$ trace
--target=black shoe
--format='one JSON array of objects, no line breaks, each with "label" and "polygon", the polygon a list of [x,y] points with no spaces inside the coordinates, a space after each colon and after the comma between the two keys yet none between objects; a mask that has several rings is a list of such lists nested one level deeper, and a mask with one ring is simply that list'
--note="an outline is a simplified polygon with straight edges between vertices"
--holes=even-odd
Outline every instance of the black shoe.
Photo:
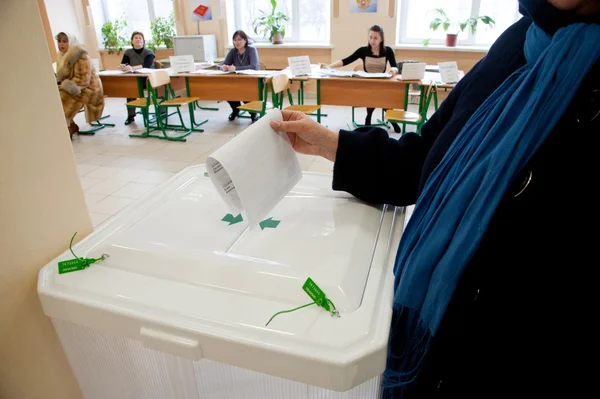
[{"label": "black shoe", "polygon": [[258,120],[258,114],[254,113],[251,113],[250,115],[252,123],[253,123]]},{"label": "black shoe", "polygon": [[235,118],[239,115],[239,111],[235,110],[237,111],[234,111],[230,114],[228,118],[230,122],[231,121],[235,120]]},{"label": "black shoe", "polygon": [[129,115],[124,123],[125,125],[129,125],[130,124],[134,121],[135,117],[135,115],[130,115],[130,117]]},{"label": "black shoe", "polygon": [[401,129],[399,125],[397,123],[391,122],[391,124],[393,128],[395,133],[401,133]]}]

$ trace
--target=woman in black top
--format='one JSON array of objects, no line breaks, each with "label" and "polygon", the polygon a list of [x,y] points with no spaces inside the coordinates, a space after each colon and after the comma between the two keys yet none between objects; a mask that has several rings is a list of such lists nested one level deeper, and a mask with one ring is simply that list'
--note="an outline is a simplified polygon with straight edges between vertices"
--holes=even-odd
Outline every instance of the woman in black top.
[{"label": "woman in black top", "polygon": [[[143,33],[138,31],[134,31],[131,37],[131,42],[132,48],[125,51],[119,69],[126,71],[131,71],[143,68],[154,68],[154,64],[155,56],[152,50],[145,48],[145,39]],[[137,109],[128,107],[128,116],[124,124],[127,125],[134,121],[136,110]],[[127,103],[136,99],[134,98],[127,98]]]},{"label": "woman in black top", "polygon": [[[386,71],[388,62],[390,66],[390,73],[397,74],[398,70],[394,52],[392,48],[384,45],[384,32],[380,25],[373,25],[369,31],[369,36],[368,45],[357,49],[352,55],[329,65],[321,65],[327,68],[335,68],[348,65],[359,59],[363,61],[363,67],[365,72],[374,73],[382,73]],[[375,108],[367,108],[367,113],[365,125],[371,125],[371,117]],[[397,124],[392,123],[395,132],[400,133],[400,128]]]}]

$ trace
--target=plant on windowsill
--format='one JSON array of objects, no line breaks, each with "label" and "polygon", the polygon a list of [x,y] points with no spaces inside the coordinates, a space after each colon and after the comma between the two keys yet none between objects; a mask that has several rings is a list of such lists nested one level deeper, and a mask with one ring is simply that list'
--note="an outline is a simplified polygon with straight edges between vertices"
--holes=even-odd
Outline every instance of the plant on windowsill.
[{"label": "plant on windowsill", "polygon": [[105,22],[102,26],[101,30],[103,45],[105,49],[107,49],[109,54],[115,53],[119,54],[129,42],[126,33],[127,22],[124,15],[123,16],[112,21],[110,20]]},{"label": "plant on windowsill", "polygon": [[[467,27],[470,27],[472,34],[475,34],[477,30],[478,24],[480,22],[492,28],[495,26],[495,20],[486,15],[471,17],[467,19],[459,21],[455,20],[451,20],[443,9],[437,8],[434,12],[439,15],[430,22],[430,30],[435,31],[441,26],[446,34],[446,46],[451,47],[456,47],[457,37],[460,32],[464,32]],[[430,39],[425,39],[422,44],[426,47],[429,43]]]},{"label": "plant on windowsill", "polygon": [[175,29],[175,22],[174,11],[167,17],[159,17],[150,23],[150,27],[152,35],[152,39],[147,43],[147,47],[154,52],[162,43],[167,48],[173,48],[173,39],[176,34]]},{"label": "plant on windowsill", "polygon": [[270,0],[272,8],[270,15],[261,10],[261,15],[255,19],[252,25],[255,33],[264,35],[262,37],[267,37],[271,40],[273,44],[282,44],[286,29],[285,24],[290,18],[280,11],[276,12],[277,2],[276,0]]}]

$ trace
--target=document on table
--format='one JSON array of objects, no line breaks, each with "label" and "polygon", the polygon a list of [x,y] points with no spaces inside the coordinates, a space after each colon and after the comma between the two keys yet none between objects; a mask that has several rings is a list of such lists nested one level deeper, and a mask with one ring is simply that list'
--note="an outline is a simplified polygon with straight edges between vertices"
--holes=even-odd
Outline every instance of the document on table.
[{"label": "document on table", "polygon": [[290,144],[287,134],[277,132],[271,128],[269,122],[276,120],[282,121],[282,112],[275,108],[232,139],[209,156],[206,162],[206,168],[212,183],[233,214],[243,213],[251,228],[258,226],[260,222],[270,216],[271,211],[299,181],[303,175],[295,152]]}]

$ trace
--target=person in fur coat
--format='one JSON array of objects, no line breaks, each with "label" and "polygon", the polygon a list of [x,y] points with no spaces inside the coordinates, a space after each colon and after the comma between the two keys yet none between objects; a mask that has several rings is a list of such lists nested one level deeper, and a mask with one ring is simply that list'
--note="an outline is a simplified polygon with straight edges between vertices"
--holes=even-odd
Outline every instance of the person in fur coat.
[{"label": "person in fur coat", "polygon": [[65,116],[68,125],[70,136],[79,131],[79,128],[73,119],[83,106],[85,110],[85,118],[88,123],[99,120],[102,115],[104,107],[104,100],[102,84],[97,74],[85,47],[78,42],[74,35],[61,32],[56,36],[59,51],[56,75]]}]

